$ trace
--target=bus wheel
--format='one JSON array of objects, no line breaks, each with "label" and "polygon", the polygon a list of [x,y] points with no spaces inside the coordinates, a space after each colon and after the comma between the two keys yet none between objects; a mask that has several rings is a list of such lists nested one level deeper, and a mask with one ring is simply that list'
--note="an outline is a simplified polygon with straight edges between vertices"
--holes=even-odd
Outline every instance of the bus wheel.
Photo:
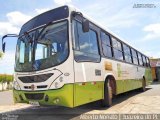
[{"label": "bus wheel", "polygon": [[146,91],[146,83],[145,78],[143,78],[142,83],[142,91]]},{"label": "bus wheel", "polygon": [[110,107],[112,104],[112,98],[113,96],[112,91],[111,82],[109,81],[111,81],[109,77],[108,79],[105,83],[104,88],[104,100],[103,98],[102,103],[104,107]]}]

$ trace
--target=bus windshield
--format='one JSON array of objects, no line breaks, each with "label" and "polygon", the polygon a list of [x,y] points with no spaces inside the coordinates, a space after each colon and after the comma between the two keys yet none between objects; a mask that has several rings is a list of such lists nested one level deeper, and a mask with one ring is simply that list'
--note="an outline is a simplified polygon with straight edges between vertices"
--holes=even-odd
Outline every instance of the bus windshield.
[{"label": "bus windshield", "polygon": [[35,30],[31,31],[26,34],[25,34],[18,38],[17,46],[16,50],[15,71],[19,72],[23,72],[36,71],[46,69],[60,64],[66,60],[68,56],[69,52],[68,45],[68,38],[67,21],[62,21],[64,22],[60,22],[48,25],[49,26],[42,27]]}]

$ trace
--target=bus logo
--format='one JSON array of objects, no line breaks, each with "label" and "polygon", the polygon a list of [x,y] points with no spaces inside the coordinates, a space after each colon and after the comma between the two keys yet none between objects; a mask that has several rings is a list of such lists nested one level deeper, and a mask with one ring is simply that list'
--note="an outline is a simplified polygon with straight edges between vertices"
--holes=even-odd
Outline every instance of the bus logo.
[{"label": "bus logo", "polygon": [[31,90],[34,91],[35,87],[35,85],[33,83],[31,86]]}]

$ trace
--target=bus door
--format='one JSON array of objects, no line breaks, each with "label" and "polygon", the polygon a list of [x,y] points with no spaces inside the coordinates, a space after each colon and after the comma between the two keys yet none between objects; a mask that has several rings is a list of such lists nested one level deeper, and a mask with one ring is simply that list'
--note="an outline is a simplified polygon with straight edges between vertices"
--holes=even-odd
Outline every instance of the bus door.
[{"label": "bus door", "polygon": [[73,23],[74,25],[74,36],[73,40],[74,44],[74,61],[75,81],[74,93],[75,102],[75,106],[76,106],[94,101],[100,99],[102,99],[102,91],[103,87],[102,83],[103,80],[101,66],[101,59],[99,54],[98,41],[98,35],[96,31],[92,25],[91,30],[90,28],[89,32],[83,32],[81,23],[75,20]]}]

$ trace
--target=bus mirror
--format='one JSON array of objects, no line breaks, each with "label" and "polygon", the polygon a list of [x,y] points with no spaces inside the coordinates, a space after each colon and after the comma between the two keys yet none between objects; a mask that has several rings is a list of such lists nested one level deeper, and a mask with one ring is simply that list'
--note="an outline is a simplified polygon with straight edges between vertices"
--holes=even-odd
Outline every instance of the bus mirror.
[{"label": "bus mirror", "polygon": [[4,42],[2,46],[3,53],[5,53],[5,49],[6,43]]},{"label": "bus mirror", "polygon": [[87,19],[83,19],[82,24],[83,33],[84,32],[89,32],[89,21]]},{"label": "bus mirror", "polygon": [[5,52],[5,48],[6,44],[4,41],[5,38],[8,37],[18,37],[18,35],[16,34],[7,34],[3,36],[2,39],[2,51]]}]

